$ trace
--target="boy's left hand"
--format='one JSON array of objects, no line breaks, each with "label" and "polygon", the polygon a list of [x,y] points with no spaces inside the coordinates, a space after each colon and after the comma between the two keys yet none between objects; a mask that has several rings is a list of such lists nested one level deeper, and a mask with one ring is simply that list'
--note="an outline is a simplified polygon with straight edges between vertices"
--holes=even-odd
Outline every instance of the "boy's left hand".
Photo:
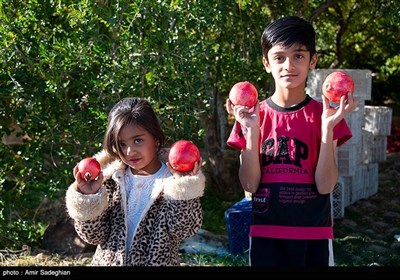
[{"label": "boy's left hand", "polygon": [[328,99],[323,95],[322,96],[323,109],[322,120],[331,124],[333,128],[337,123],[338,123],[344,118],[345,118],[347,114],[353,111],[354,111],[357,106],[357,103],[355,98],[354,97],[353,93],[349,92],[347,94],[347,99],[346,101],[346,96],[342,96],[338,107],[336,108],[331,107]]}]

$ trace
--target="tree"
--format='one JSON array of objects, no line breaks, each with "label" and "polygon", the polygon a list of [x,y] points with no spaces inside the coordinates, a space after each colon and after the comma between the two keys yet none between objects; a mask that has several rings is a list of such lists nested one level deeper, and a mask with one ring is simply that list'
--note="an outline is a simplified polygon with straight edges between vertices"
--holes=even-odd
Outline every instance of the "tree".
[{"label": "tree", "polygon": [[35,243],[46,227],[46,222],[33,215],[45,198],[62,197],[72,180],[72,168],[79,160],[100,150],[108,112],[112,105],[122,97],[135,95],[149,99],[159,116],[168,138],[168,145],[183,137],[194,141],[201,149],[208,180],[208,189],[230,198],[243,194],[237,175],[238,163],[238,152],[226,146],[226,140],[233,123],[224,107],[230,89],[236,82],[247,80],[255,84],[262,99],[273,91],[271,77],[264,72],[260,42],[262,31],[269,22],[284,15],[295,14],[308,18],[316,27],[318,38],[319,67],[368,68],[374,71],[373,100],[378,103],[390,101],[398,104],[397,88],[399,81],[399,2],[391,0],[374,1],[338,0],[273,1],[223,0],[185,1],[127,1],[123,0],[97,1],[12,0],[0,2],[0,91],[0,134],[7,137],[0,146],[0,246],[21,247],[22,243]]}]

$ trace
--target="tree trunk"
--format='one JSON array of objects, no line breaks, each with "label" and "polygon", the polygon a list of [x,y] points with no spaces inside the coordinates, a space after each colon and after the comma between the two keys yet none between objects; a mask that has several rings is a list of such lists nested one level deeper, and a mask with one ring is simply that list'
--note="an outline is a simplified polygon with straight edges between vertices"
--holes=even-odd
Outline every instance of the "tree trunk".
[{"label": "tree trunk", "polygon": [[239,160],[239,151],[230,148],[226,145],[226,141],[229,135],[231,126],[228,123],[227,113],[225,109],[225,100],[223,100],[218,93],[218,88],[213,85],[209,94],[212,95],[211,102],[211,113],[210,117],[204,119],[204,126],[207,133],[206,134],[204,142],[206,159],[207,163],[205,169],[207,178],[209,183],[208,185],[213,187],[216,192],[227,195],[227,197],[237,197],[238,193],[243,192],[238,176]]}]

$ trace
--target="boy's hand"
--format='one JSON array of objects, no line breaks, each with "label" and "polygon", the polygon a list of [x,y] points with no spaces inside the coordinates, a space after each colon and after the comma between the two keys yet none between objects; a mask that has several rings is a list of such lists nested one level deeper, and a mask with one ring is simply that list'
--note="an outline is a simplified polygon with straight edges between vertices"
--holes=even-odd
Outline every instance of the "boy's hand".
[{"label": "boy's hand", "polygon": [[340,106],[344,106],[344,110],[346,114],[346,115],[351,112],[355,110],[357,107],[357,101],[355,98],[353,93],[349,92],[347,94],[347,101],[346,98],[342,96],[340,104]]},{"label": "boy's hand", "polygon": [[338,107],[336,108],[331,107],[328,99],[323,95],[322,96],[323,109],[322,118],[323,123],[328,126],[326,127],[333,127],[332,128],[344,118],[345,118],[347,114],[353,111],[357,106],[356,100],[355,99],[353,93],[349,92],[348,94],[347,92],[347,99],[346,101],[346,96],[341,96],[341,99]]},{"label": "boy's hand", "polygon": [[228,114],[234,115],[233,108],[234,105],[233,104],[229,98],[226,100],[226,104],[225,104],[227,112],[228,112]]},{"label": "boy's hand", "polygon": [[254,107],[250,108],[246,106],[238,105],[234,105],[229,101],[227,101],[226,105],[228,113],[232,114],[235,116],[235,120],[241,124],[241,126],[248,128],[259,128],[260,124],[259,109],[259,102],[258,100]]}]

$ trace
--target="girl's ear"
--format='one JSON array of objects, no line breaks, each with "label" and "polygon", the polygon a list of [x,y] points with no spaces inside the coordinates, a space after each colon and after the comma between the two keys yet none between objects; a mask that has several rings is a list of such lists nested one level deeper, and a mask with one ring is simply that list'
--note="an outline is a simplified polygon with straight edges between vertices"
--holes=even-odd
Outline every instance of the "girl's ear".
[{"label": "girl's ear", "polygon": [[267,58],[263,57],[262,62],[265,68],[267,73],[271,73],[270,66]]},{"label": "girl's ear", "polygon": [[316,52],[312,57],[310,61],[310,67],[309,65],[310,70],[311,70],[315,69],[317,64],[318,58],[318,56]]}]

